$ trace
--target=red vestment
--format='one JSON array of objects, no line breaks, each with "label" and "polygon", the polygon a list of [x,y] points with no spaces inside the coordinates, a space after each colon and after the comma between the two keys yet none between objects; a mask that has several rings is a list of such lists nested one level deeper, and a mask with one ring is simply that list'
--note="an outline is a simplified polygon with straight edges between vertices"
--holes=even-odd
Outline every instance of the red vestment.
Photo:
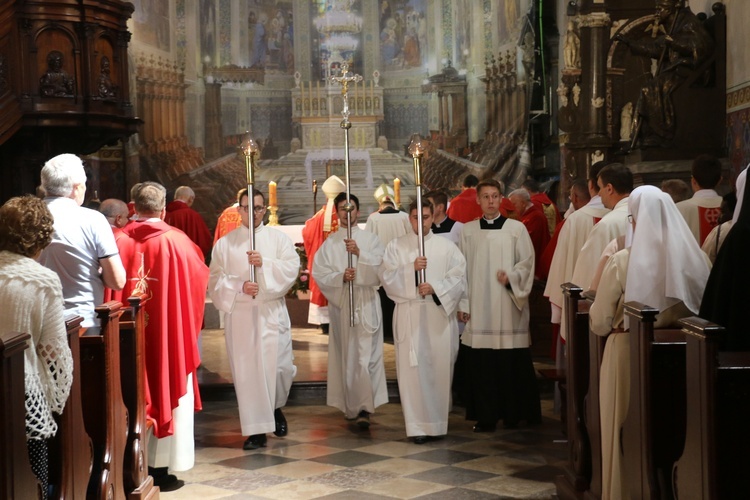
[{"label": "red vestment", "polygon": [[541,257],[550,239],[547,219],[543,211],[536,205],[530,206],[519,219],[526,227],[530,235],[535,252],[535,276],[539,276],[538,271],[540,264]]},{"label": "red vestment", "polygon": [[328,302],[313,278],[311,272],[315,254],[320,247],[330,234],[337,231],[338,227],[338,218],[335,211],[332,212],[331,231],[324,231],[324,218],[326,206],[323,206],[315,215],[306,221],[302,232],[302,236],[306,254],[308,259],[307,264],[308,271],[310,271],[309,276],[310,302],[321,307],[327,306]]},{"label": "red vestment", "polygon": [[188,374],[193,374],[193,380],[196,412],[202,408],[199,392],[196,371],[201,361],[197,343],[203,319],[205,298],[209,272],[200,250],[185,234],[162,221],[150,222],[136,221],[122,230],[131,238],[121,238],[119,249],[128,280],[122,292],[123,297],[129,297],[136,288],[143,289],[149,298],[144,307],[146,318],[145,340],[146,362],[146,406],[147,416],[154,421],[154,432],[157,438],[162,438],[173,434],[172,412],[178,405],[178,399],[187,393],[186,384]]},{"label": "red vestment", "polygon": [[566,220],[565,218],[556,227],[555,232],[546,247],[539,261],[538,267],[535,273],[539,279],[547,281],[551,265],[551,261],[553,257],[559,237],[560,232]]},{"label": "red vestment", "polygon": [[[121,302],[124,306],[128,305],[127,301],[123,299],[123,290],[115,291],[106,287],[104,289],[104,302],[112,301],[112,300]],[[123,228],[119,228],[115,226],[110,226],[113,232],[115,240],[121,255],[123,246],[128,244],[126,241],[121,243],[121,240],[128,240],[131,238],[124,232]],[[130,224],[131,220],[127,223]],[[124,258],[123,263],[124,265]]]},{"label": "red vestment", "polygon": [[474,220],[482,216],[482,211],[480,206],[477,201],[477,193],[475,188],[467,188],[451,200],[446,213],[449,218],[459,222],[466,223]]},{"label": "red vestment", "polygon": [[170,225],[182,231],[200,248],[205,259],[210,253],[212,242],[212,238],[209,230],[205,222],[198,212],[191,208],[184,202],[176,200],[169,203],[166,207],[166,212],[165,222]]},{"label": "red vestment", "polygon": [[237,209],[237,205],[233,205],[226,208],[218,218],[214,236],[214,245],[217,240],[235,229],[241,225],[241,217]]},{"label": "red vestment", "polygon": [[545,192],[540,192],[530,196],[531,202],[540,208],[541,208],[547,218],[550,234],[553,234],[556,228],[562,220],[562,217],[557,207],[547,195]]}]

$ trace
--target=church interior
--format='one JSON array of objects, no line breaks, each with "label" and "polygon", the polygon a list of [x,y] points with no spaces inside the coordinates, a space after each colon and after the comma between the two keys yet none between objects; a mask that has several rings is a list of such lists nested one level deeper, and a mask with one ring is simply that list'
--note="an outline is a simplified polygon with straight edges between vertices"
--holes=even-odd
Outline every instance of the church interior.
[{"label": "church interior", "polygon": [[[738,175],[750,162],[750,52],[743,32],[750,17],[750,3],[739,0],[243,0],[11,0],[0,4],[0,202],[38,190],[42,165],[55,154],[72,153],[83,158],[87,176],[86,206],[114,197],[128,202],[132,185],[153,180],[166,187],[169,199],[180,185],[195,190],[194,206],[211,230],[248,181],[243,142],[251,138],[257,146],[255,185],[271,196],[271,220],[299,243],[301,227],[326,201],[317,188],[331,175],[345,176],[365,215],[378,209],[373,193],[382,184],[391,185],[404,208],[420,189],[459,193],[466,175],[501,181],[508,194],[531,176],[564,212],[571,186],[601,160],[628,165],[638,186],[691,177],[691,161],[704,153],[721,159],[723,172],[720,194],[731,191]],[[451,413],[449,436],[421,447],[405,440],[391,344],[385,347],[390,400],[367,435],[359,433],[324,403],[327,337],[306,321],[305,298],[288,300],[293,323],[295,358],[300,366],[287,412],[291,434],[252,454],[243,451],[220,317],[208,301],[202,345],[203,364],[199,373],[205,411],[196,414],[196,468],[179,476],[187,485],[163,498],[601,498],[601,460],[584,419],[589,372],[567,377],[551,358],[550,308],[537,282],[532,299],[532,349],[542,391],[543,421],[540,427],[501,430],[491,435],[473,434],[459,407]],[[704,458],[680,458],[687,441],[653,444],[652,428],[644,423],[636,431],[639,494],[634,499],[676,496],[679,482],[671,477],[671,464],[683,464],[679,485],[689,492],[688,476],[704,479],[702,498],[717,498],[716,470],[703,471]],[[654,13],[663,3],[692,11],[708,37],[695,45],[691,63],[672,59],[667,48],[657,55],[636,54],[635,43],[668,34]],[[135,491],[126,498],[155,498],[137,489],[147,481],[130,458],[118,487]],[[10,442],[10,417],[0,415],[0,443]],[[418,135],[425,153],[416,159],[409,147]],[[577,355],[588,360],[595,347],[586,345]],[[9,451],[2,451],[0,465],[14,463]],[[708,327],[694,323],[691,332],[700,337]],[[7,466],[3,485],[13,481],[14,468]],[[571,307],[585,299],[568,290]],[[568,386],[562,408],[557,383]],[[658,405],[642,405],[644,414],[663,409]],[[13,382],[1,371],[3,390]]]}]

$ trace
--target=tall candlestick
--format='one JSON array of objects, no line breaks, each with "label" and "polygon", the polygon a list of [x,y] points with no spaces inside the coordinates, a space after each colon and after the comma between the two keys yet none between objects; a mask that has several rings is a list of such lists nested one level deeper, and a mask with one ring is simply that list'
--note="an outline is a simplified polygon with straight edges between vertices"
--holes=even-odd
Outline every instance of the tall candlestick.
[{"label": "tall candlestick", "polygon": [[394,186],[394,202],[398,207],[400,204],[400,192],[401,182],[399,178],[394,178],[393,184]]},{"label": "tall candlestick", "polygon": [[277,203],[277,186],[276,182],[270,180],[269,185],[269,205],[274,207],[278,206]]}]

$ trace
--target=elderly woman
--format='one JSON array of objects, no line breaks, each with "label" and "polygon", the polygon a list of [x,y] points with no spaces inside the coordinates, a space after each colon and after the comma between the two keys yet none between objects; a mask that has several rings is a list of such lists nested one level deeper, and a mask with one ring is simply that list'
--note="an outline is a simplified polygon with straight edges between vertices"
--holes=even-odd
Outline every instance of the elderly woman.
[{"label": "elderly woman", "polygon": [[623,314],[623,303],[637,301],[658,309],[655,328],[671,326],[679,319],[697,313],[709,274],[709,263],[670,196],[654,186],[642,186],[632,191],[629,201],[632,223],[632,238],[626,238],[625,248],[611,256],[604,267],[595,300],[590,309],[590,330],[597,335],[608,336],[602,360],[600,383],[600,410],[602,446],[602,499],[629,498],[623,478],[619,434],[627,413],[629,403],[630,369],[629,335]]},{"label": "elderly woman", "polygon": [[51,413],[61,413],[69,394],[72,381],[73,363],[67,340],[63,314],[63,302],[61,282],[58,276],[35,261],[44,247],[50,243],[53,230],[53,219],[44,202],[33,196],[11,198],[0,209],[0,304],[0,333],[15,332],[27,333],[31,336],[25,355],[26,433],[31,467],[46,492],[48,483],[47,440],[56,434],[57,427]]}]

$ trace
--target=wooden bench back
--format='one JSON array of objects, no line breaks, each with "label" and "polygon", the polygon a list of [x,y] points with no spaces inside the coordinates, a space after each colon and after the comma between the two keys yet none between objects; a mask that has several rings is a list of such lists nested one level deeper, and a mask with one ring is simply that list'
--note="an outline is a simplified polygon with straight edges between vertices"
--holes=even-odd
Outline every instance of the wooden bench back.
[{"label": "wooden bench back", "polygon": [[85,429],[82,406],[82,365],[79,338],[82,319],[79,315],[66,321],[67,336],[73,359],[73,380],[70,394],[62,414],[56,418],[58,425],[58,431],[56,435],[50,442],[50,483],[53,487],[53,498],[78,500],[86,498],[87,487],[91,476],[93,461],[93,451],[92,442]]},{"label": "wooden bench back", "polygon": [[719,352],[720,339],[724,334],[723,327],[697,317],[692,317],[681,320],[682,329],[686,336],[686,402],[687,408],[686,437],[682,454],[674,466],[672,477],[675,499],[698,499],[743,498],[750,490],[750,460],[747,453],[750,442],[750,431],[747,424],[750,413],[750,352]]},{"label": "wooden bench back", "polygon": [[672,465],[681,453],[685,435],[685,334],[679,329],[653,329],[659,310],[637,302],[625,303],[624,309],[630,324],[630,393],[628,411],[622,430],[622,446],[625,468],[625,480],[632,498],[651,499],[673,497],[669,478]]},{"label": "wooden bench back", "polygon": [[103,500],[124,497],[123,472],[124,453],[128,434],[127,412],[122,399],[120,372],[120,362],[119,321],[122,311],[120,302],[112,301],[94,308],[102,326],[98,329],[87,329],[80,338],[81,345],[83,406],[85,427],[93,442],[94,456],[94,465],[88,491],[90,497]]},{"label": "wooden bench back", "polygon": [[0,335],[0,498],[39,498],[39,484],[30,467],[26,439],[25,421],[26,415],[25,404],[24,361],[29,334],[11,332]]},{"label": "wooden bench back", "polygon": [[585,398],[588,391],[589,377],[588,304],[582,300],[582,289],[571,283],[562,284],[563,290],[566,326],[568,333],[566,348],[567,353],[566,366],[567,433],[569,454],[569,462],[564,475],[558,477],[555,482],[559,498],[576,498],[583,492],[588,490],[591,479],[591,448],[585,421]]}]

